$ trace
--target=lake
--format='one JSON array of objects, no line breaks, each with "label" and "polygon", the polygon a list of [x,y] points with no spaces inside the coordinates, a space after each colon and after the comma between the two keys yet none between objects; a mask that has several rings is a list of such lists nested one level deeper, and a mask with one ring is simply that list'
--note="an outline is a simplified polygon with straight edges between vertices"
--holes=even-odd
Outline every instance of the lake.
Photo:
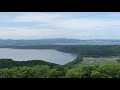
[{"label": "lake", "polygon": [[36,60],[43,60],[49,62],[63,65],[71,61],[75,60],[77,56],[73,54],[67,53],[62,52],[50,49],[19,49],[5,48],[0,48],[0,59],[13,59],[15,61],[21,61]]}]

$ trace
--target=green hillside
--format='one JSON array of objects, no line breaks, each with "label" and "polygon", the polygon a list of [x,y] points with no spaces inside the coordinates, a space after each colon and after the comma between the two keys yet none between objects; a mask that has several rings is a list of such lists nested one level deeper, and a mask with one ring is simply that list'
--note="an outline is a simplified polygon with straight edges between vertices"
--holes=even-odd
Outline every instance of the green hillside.
[{"label": "green hillside", "polygon": [[42,61],[43,60],[38,60],[24,61],[14,61],[11,59],[0,59],[0,68],[9,68],[16,67],[25,66],[29,66],[42,65],[47,65],[51,67],[58,65],[53,63]]}]

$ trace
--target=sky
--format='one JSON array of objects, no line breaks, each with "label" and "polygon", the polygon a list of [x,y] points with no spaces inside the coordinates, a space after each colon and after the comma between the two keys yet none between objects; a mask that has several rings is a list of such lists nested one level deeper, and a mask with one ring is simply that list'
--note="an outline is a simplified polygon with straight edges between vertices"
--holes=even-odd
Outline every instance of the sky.
[{"label": "sky", "polygon": [[0,39],[39,39],[58,38],[79,39],[120,39],[120,12],[0,12]]}]

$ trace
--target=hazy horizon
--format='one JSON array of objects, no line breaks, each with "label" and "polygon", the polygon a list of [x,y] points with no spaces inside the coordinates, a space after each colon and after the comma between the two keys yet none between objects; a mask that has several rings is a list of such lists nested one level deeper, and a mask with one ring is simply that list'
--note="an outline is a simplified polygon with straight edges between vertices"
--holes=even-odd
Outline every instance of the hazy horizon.
[{"label": "hazy horizon", "polygon": [[63,38],[72,39],[86,40],[101,39],[107,39],[120,40],[120,34],[119,36],[120,30],[120,12],[0,12],[0,39],[11,39],[18,40],[22,39],[26,40],[45,39]]},{"label": "hazy horizon", "polygon": [[68,39],[81,40],[120,40],[120,39],[81,39],[69,38],[45,38],[43,39],[0,39],[1,40],[38,40],[51,39]]}]

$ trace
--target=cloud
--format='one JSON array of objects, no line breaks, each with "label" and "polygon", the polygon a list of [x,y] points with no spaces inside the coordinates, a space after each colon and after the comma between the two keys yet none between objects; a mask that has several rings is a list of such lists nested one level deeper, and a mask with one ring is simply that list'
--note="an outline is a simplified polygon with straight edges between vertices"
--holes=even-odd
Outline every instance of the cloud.
[{"label": "cloud", "polygon": [[98,19],[88,18],[79,18],[77,19],[73,19],[58,21],[57,23],[53,23],[52,22],[53,26],[60,28],[69,29],[77,29],[81,30],[85,29],[94,30],[104,28],[104,29],[113,27],[117,26],[118,28],[120,25],[120,20],[106,19],[100,19],[96,18]]},{"label": "cloud", "polygon": [[107,16],[108,17],[120,17],[120,13],[119,12],[115,13],[111,13],[109,12]]},{"label": "cloud", "polygon": [[59,37],[64,38],[74,38],[72,37],[76,38],[80,38],[82,39],[92,37],[91,34],[92,36],[92,34],[84,32],[81,31],[80,33],[76,32],[75,32],[71,30],[68,31],[68,30],[65,31],[64,29],[58,30],[59,29],[52,30],[54,29],[37,29],[23,28],[12,27],[8,27],[4,28],[6,27],[1,27],[0,30],[0,39],[38,39],[53,38],[61,38]]},{"label": "cloud", "polygon": [[[116,13],[108,13],[107,16],[105,16],[106,14],[103,13],[99,15],[99,12],[98,14],[94,16],[90,15],[86,15],[86,13],[82,14],[82,16],[81,17],[81,13],[68,13],[70,14],[61,13],[55,12],[57,13],[47,13],[49,12],[42,13],[44,12],[37,13],[27,12],[25,13],[13,13],[7,14],[9,13],[0,14],[0,20],[1,18],[0,25],[0,38],[9,39],[31,39],[50,38],[70,38],[85,39],[100,38],[105,37],[103,38],[110,37],[118,37],[116,38],[120,37],[117,33],[120,31],[118,31],[120,28],[120,21],[119,16],[120,14]],[[114,36],[112,36],[112,34],[114,31]],[[79,14],[77,17],[74,15]],[[103,17],[104,15],[105,17]],[[109,33],[110,32],[112,33]],[[103,35],[105,36],[102,36]]]},{"label": "cloud", "polygon": [[56,38],[60,36],[64,36],[66,33],[67,32],[53,30],[51,29],[37,29],[23,28],[9,27],[5,28],[0,28],[0,38],[3,39],[36,39],[51,38]]},{"label": "cloud", "polygon": [[55,14],[41,13],[28,13],[21,15],[16,17],[16,18],[13,19],[13,22],[29,22],[27,23],[31,22],[34,23],[32,22],[37,23],[50,23],[59,18],[62,17],[60,14]]},{"label": "cloud", "polygon": [[[120,14],[116,13],[109,14],[109,12],[106,18],[103,18],[99,16],[98,18],[98,16],[93,18],[93,16],[91,17],[92,16],[82,17],[77,17],[77,18],[73,16],[74,17],[69,17],[69,16],[67,13],[68,17],[64,14],[60,13],[42,13],[44,12],[38,13],[34,13],[28,12],[30,13],[23,13],[19,15],[18,15],[11,20],[11,22],[20,23],[31,23],[35,24],[35,27],[33,28],[37,27],[41,28],[44,27],[50,29],[48,28],[55,29],[53,28],[58,29],[66,29],[64,30],[71,29],[81,29],[79,30],[85,29],[94,30],[104,28],[106,28],[104,29],[113,27],[117,26],[117,28],[120,24],[120,20],[118,19],[114,19],[114,16],[117,16],[115,15],[119,16]],[[103,13],[102,16],[104,15]],[[77,14],[76,12],[75,14]]]}]

